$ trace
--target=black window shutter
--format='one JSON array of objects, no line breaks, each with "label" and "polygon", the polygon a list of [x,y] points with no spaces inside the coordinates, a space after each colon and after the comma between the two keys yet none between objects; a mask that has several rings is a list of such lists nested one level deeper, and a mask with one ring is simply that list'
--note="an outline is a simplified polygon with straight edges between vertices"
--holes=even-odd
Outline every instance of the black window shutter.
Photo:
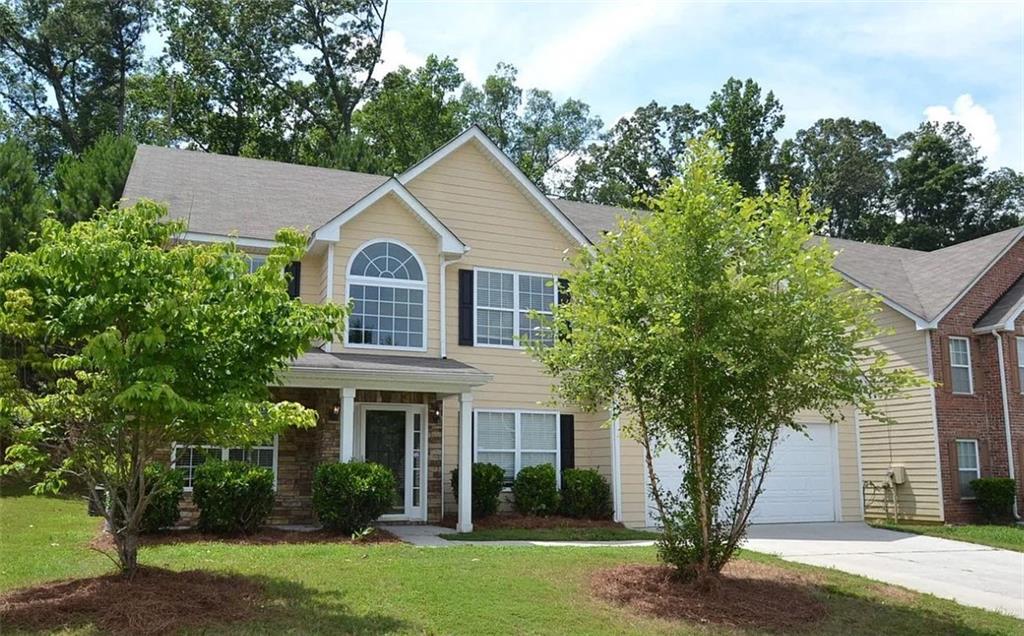
[{"label": "black window shutter", "polygon": [[474,288],[474,271],[469,269],[459,269],[458,274],[459,287],[458,292],[458,344],[462,346],[473,346],[474,312],[473,302]]},{"label": "black window shutter", "polygon": [[571,298],[568,279],[564,278],[558,278],[558,304],[561,305],[570,303]]},{"label": "black window shutter", "polygon": [[575,468],[574,427],[574,415],[570,414],[560,414],[560,455],[561,469],[563,470]]},{"label": "black window shutter", "polygon": [[290,276],[288,283],[288,292],[290,297],[297,299],[300,295],[301,267],[301,263],[297,261],[293,261],[284,269]]}]

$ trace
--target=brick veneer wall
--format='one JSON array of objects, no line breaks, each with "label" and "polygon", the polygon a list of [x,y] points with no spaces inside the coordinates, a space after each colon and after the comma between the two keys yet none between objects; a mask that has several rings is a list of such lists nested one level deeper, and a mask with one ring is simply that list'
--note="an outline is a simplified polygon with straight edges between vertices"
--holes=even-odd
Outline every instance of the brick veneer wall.
[{"label": "brick veneer wall", "polygon": [[[936,380],[940,385],[935,390],[945,521],[954,523],[976,521],[977,511],[973,501],[963,499],[958,492],[957,482],[958,478],[954,444],[957,439],[978,439],[982,476],[1008,476],[1008,464],[996,339],[990,334],[974,335],[973,325],[1009,287],[1024,274],[1024,242],[1019,242],[985,275],[943,319],[932,336],[932,351]],[[1018,326],[1016,334],[1002,333],[1016,477],[1020,485],[1024,460],[1024,401],[1018,376],[1015,335],[1024,336],[1024,329]],[[949,343],[950,336],[967,337],[970,342],[974,394],[970,395],[952,394]],[[1024,500],[1018,487],[1018,497],[1023,508]]]}]

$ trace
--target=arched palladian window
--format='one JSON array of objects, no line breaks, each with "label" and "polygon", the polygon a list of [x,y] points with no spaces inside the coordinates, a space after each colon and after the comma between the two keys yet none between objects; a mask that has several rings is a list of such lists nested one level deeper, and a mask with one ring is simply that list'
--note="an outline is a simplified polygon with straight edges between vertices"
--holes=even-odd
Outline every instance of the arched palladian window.
[{"label": "arched palladian window", "polygon": [[416,255],[406,247],[394,241],[382,240],[363,246],[351,260],[348,273],[348,298],[355,303],[348,322],[347,342],[351,345],[420,349],[425,349],[425,305],[426,285],[423,267]]}]

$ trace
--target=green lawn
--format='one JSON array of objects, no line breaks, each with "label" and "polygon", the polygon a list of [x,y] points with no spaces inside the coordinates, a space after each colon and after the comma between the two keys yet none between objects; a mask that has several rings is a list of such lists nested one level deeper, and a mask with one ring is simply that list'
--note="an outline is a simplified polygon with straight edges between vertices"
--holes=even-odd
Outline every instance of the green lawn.
[{"label": "green lawn", "polygon": [[[177,570],[200,568],[252,576],[267,582],[268,607],[250,621],[223,626],[203,633],[437,633],[734,634],[743,632],[639,617],[591,597],[587,585],[593,570],[628,562],[655,562],[653,548],[551,548],[464,546],[448,549],[419,549],[399,544],[361,546],[321,544],[257,546],[216,543],[184,543],[143,548],[142,563]],[[110,571],[110,561],[85,546],[99,523],[86,515],[82,501],[16,496],[0,498],[0,591],[54,579],[94,575]],[[811,630],[816,634],[995,634],[1022,633],[1024,622],[832,571],[817,570],[825,582],[818,593],[830,609],[830,616]],[[781,564],[770,557],[749,553],[743,557]],[[94,633],[89,627],[79,627],[69,633]],[[808,566],[783,564],[791,568],[810,571]]]},{"label": "green lawn", "polygon": [[877,524],[878,527],[943,538],[957,540],[1020,552],[1024,552],[1024,527],[1018,526],[978,525],[926,525],[904,524]]},{"label": "green lawn", "polygon": [[469,533],[445,534],[443,538],[454,541],[591,541],[595,542],[606,541],[621,541],[652,540],[657,537],[654,533],[626,528],[602,527],[586,527],[580,528],[561,527],[557,528],[494,528],[475,530]]}]

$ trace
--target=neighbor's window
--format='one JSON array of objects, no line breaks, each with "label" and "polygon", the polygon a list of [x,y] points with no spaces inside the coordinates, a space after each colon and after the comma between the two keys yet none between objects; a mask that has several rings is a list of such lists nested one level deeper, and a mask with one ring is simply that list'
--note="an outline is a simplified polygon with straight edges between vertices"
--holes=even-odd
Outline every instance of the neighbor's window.
[{"label": "neighbor's window", "polygon": [[1016,346],[1018,370],[1018,374],[1019,388],[1021,393],[1024,393],[1024,337],[1016,337]]},{"label": "neighbor's window", "polygon": [[347,343],[351,345],[425,350],[425,306],[426,284],[422,267],[416,256],[406,247],[391,241],[379,241],[365,247],[352,259],[348,279],[348,298],[355,303],[348,321]]},{"label": "neighbor's window", "polygon": [[965,498],[974,498],[974,492],[970,485],[972,481],[981,477],[978,450],[978,444],[976,440],[956,440],[959,487],[960,497]]},{"label": "neighbor's window", "polygon": [[550,316],[557,299],[554,276],[478,269],[475,273],[475,289],[476,323],[475,344],[511,347],[528,340],[538,339],[548,345],[554,341],[551,329],[543,327],[540,319],[531,317],[531,311]]},{"label": "neighbor's window", "polygon": [[558,414],[549,412],[503,411],[476,411],[475,416],[475,462],[496,464],[504,469],[506,483],[511,484],[518,472],[525,467],[547,463],[555,467],[557,473],[559,458]]},{"label": "neighbor's window", "polygon": [[249,273],[253,273],[265,264],[267,260],[267,255],[252,254],[248,254],[247,258],[249,266]]},{"label": "neighbor's window", "polygon": [[950,337],[949,341],[952,387],[952,393],[965,394],[973,394],[973,381],[971,369],[970,342],[968,338],[962,337]]},{"label": "neighbor's window", "polygon": [[247,448],[225,448],[207,445],[184,446],[175,444],[172,449],[172,467],[182,472],[186,490],[192,490],[196,468],[207,461],[241,461],[270,469],[274,472],[276,485],[277,467],[277,441],[276,437],[272,442]]}]

